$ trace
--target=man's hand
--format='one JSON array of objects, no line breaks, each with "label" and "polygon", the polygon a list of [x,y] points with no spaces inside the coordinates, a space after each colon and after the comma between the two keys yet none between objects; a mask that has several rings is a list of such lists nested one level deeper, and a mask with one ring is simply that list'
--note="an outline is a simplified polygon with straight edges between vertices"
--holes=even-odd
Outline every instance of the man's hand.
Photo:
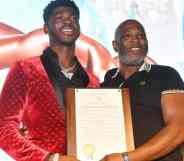
[{"label": "man's hand", "polygon": [[81,161],[76,158],[77,157],[66,155],[62,155],[59,157],[59,161]]},{"label": "man's hand", "polygon": [[106,155],[103,159],[99,160],[101,161],[123,161],[122,154],[120,153],[114,153]]},{"label": "man's hand", "polygon": [[63,155],[58,153],[54,154],[51,154],[48,159],[48,160],[45,161],[79,161],[76,157],[67,155]]}]

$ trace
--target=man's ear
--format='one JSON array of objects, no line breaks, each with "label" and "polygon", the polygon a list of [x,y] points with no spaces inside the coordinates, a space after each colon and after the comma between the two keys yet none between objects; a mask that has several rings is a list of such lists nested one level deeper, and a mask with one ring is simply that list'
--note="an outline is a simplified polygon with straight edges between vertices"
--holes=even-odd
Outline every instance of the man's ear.
[{"label": "man's ear", "polygon": [[48,28],[47,24],[44,24],[43,29],[44,33],[47,34],[48,32]]},{"label": "man's ear", "polygon": [[113,48],[115,52],[118,52],[118,48],[117,41],[115,40],[113,40],[112,43]]}]

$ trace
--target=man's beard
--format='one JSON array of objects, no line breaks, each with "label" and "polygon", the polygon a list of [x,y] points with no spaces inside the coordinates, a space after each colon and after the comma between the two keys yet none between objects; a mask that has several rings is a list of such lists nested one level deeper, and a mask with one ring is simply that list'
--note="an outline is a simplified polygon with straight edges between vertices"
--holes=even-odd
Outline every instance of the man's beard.
[{"label": "man's beard", "polygon": [[119,55],[119,59],[120,63],[124,64],[128,66],[139,66],[143,64],[145,57],[146,56],[140,56],[139,58],[131,59],[129,58],[127,54],[121,54],[123,55]]}]

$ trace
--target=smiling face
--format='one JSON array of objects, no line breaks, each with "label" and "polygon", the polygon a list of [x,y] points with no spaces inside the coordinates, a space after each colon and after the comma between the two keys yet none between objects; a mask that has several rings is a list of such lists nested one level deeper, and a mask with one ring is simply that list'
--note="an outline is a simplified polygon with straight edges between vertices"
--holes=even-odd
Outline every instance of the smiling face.
[{"label": "smiling face", "polygon": [[131,66],[140,66],[144,62],[144,58],[146,57],[148,49],[148,44],[146,36],[144,29],[141,24],[134,20],[128,20],[119,25],[119,26],[116,31],[115,35],[115,39],[113,42],[113,44],[114,50],[118,52],[119,56],[120,63],[123,64]]},{"label": "smiling face", "polygon": [[69,7],[57,7],[53,12],[51,15],[47,24],[45,24],[44,28],[45,32],[49,34],[50,43],[53,44],[54,44],[73,45],[80,34],[80,30],[79,19],[76,15],[74,9],[73,9]]}]

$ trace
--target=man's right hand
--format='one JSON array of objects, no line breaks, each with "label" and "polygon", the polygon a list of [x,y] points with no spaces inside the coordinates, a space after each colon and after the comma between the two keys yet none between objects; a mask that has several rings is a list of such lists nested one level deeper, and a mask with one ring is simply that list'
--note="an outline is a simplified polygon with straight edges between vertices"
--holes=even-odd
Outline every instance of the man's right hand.
[{"label": "man's right hand", "polygon": [[61,155],[59,158],[59,161],[81,161],[79,160],[74,156],[65,155]]},{"label": "man's right hand", "polygon": [[64,155],[57,153],[55,154],[51,154],[48,159],[47,161],[81,161],[79,160],[74,156],[68,155]]}]

